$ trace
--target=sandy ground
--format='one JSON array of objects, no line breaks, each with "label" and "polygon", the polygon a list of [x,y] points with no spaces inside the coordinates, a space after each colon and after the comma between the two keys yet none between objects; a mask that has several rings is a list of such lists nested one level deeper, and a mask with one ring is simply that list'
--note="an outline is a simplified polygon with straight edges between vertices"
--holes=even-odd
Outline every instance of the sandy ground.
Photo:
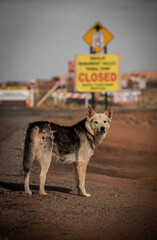
[{"label": "sandy ground", "polygon": [[47,175],[46,188],[48,196],[41,196],[38,194],[39,174],[40,169],[37,164],[34,165],[31,177],[31,187],[34,195],[30,196],[25,195],[23,191],[22,152],[22,144],[24,137],[24,133],[26,126],[30,121],[46,119],[65,125],[70,125],[80,120],[84,116],[72,115],[66,117],[58,118],[49,116],[23,116],[20,114],[11,116],[6,114],[0,117],[0,222],[0,239],[4,240],[29,239],[76,240],[74,239],[109,240],[143,240],[156,239],[157,233],[157,186],[156,182],[157,178],[157,112],[131,112],[127,113],[115,113],[112,124],[107,137],[102,144],[96,151],[89,164],[87,172],[86,185],[86,189],[93,196],[89,198],[80,197],[76,195],[75,183],[74,179],[73,170],[71,165],[64,165],[53,162]]}]

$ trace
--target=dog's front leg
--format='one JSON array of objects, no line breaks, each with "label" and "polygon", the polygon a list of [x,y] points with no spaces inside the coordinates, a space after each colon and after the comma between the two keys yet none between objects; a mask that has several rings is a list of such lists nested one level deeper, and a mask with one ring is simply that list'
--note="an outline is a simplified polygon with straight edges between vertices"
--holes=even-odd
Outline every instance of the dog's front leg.
[{"label": "dog's front leg", "polygon": [[42,159],[39,160],[41,165],[40,181],[40,191],[39,191],[41,195],[47,195],[47,193],[45,191],[45,187],[46,175],[48,171],[51,161],[51,158],[52,154],[50,150],[48,150],[44,152],[44,156],[40,155],[42,156]]},{"label": "dog's front leg", "polygon": [[76,182],[76,186],[78,190],[78,195],[87,197],[91,197],[91,195],[86,192],[85,187],[85,179],[86,175],[87,163],[82,161],[77,161],[79,162],[74,163],[74,167]]}]

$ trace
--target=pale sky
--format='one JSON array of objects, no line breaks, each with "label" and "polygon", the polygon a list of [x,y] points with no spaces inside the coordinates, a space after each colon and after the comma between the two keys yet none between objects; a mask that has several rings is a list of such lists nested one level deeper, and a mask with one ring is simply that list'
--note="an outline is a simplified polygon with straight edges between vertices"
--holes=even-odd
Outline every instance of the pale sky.
[{"label": "pale sky", "polygon": [[21,81],[36,79],[50,79],[54,76],[67,75],[67,64],[69,60],[74,60],[77,54],[89,54],[89,46],[82,38],[87,31],[98,21],[102,23],[114,36],[114,39],[108,44],[107,49],[109,54],[120,54],[121,58],[121,73],[133,71],[150,70],[157,70],[157,0],[65,0],[0,0],[0,81],[16,80]]}]

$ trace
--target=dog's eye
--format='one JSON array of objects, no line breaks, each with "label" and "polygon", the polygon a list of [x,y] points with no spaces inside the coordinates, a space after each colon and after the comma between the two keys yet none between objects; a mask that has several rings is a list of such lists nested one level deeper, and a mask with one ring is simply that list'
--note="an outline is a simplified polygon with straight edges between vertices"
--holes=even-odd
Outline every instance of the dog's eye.
[{"label": "dog's eye", "polygon": [[96,121],[93,122],[96,124],[98,124],[98,122]]},{"label": "dog's eye", "polygon": [[105,123],[107,123],[106,119],[104,122]]}]

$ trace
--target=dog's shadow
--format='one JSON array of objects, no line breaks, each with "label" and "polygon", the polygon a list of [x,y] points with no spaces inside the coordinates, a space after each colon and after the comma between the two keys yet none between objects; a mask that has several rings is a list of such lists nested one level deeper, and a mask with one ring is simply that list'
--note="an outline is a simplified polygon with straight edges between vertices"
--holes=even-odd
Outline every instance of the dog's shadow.
[{"label": "dog's shadow", "polygon": [[[8,190],[15,191],[24,191],[24,189],[23,184],[16,183],[0,182],[0,187],[1,187]],[[65,193],[70,194],[73,190],[69,188],[64,187],[50,186],[45,186],[45,190],[47,191],[51,191]],[[30,189],[33,190],[39,190],[39,186],[35,185],[30,185]]]}]

